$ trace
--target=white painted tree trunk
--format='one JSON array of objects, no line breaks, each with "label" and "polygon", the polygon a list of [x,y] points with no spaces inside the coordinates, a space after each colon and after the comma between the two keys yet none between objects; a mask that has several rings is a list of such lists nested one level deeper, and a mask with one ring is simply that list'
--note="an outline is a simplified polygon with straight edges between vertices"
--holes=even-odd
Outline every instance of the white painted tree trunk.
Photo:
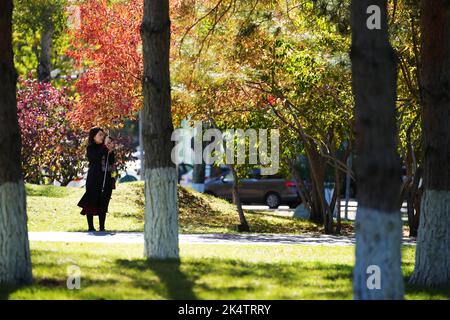
[{"label": "white painted tree trunk", "polygon": [[169,258],[179,258],[178,233],[178,212],[177,189],[177,173],[175,168],[171,167],[165,168],[146,169],[145,174],[145,194],[146,198],[145,215],[145,243],[144,256],[150,258],[162,259]]},{"label": "white painted tree trunk", "polygon": [[27,227],[25,188],[22,182],[6,182],[0,186],[0,284],[19,285],[32,283],[32,276]]},{"label": "white painted tree trunk", "polygon": [[[358,208],[357,212],[355,225],[356,229],[356,258],[354,272],[354,298],[358,300],[403,299],[404,285],[401,270],[401,254],[402,224],[400,212],[388,213],[366,208]],[[379,278],[379,287],[374,286],[377,275]]]},{"label": "white painted tree trunk", "polygon": [[429,287],[437,287],[450,284],[450,191],[424,190],[424,192],[421,204],[421,213],[417,243],[415,263],[415,268],[410,280],[411,284],[422,285]]}]

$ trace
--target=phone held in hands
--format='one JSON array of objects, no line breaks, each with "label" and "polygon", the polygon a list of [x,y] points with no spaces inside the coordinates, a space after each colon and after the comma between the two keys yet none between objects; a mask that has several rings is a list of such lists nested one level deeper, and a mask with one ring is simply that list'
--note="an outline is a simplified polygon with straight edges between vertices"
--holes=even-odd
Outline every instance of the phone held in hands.
[{"label": "phone held in hands", "polygon": [[111,136],[106,136],[104,142],[106,146],[109,150],[109,151],[113,151],[115,148],[115,146],[111,138],[109,137]]}]

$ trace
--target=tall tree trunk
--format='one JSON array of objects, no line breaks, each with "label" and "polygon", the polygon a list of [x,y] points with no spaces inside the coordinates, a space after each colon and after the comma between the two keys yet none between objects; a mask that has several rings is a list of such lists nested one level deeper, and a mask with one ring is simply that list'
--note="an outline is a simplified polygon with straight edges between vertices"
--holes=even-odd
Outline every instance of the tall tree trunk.
[{"label": "tall tree trunk", "polygon": [[163,259],[168,258],[179,258],[178,229],[177,173],[175,166],[171,159],[171,152],[173,145],[171,138],[173,127],[171,116],[171,96],[169,62],[170,30],[169,5],[168,0],[145,0],[143,18],[141,26],[141,35],[143,43],[144,70],[143,81],[144,108],[143,113],[143,134],[145,154],[145,195],[146,199],[144,235],[145,239],[145,246],[144,255],[149,258]]},{"label": "tall tree trunk", "polygon": [[53,26],[49,24],[45,26],[41,32],[41,42],[40,40],[41,51],[39,56],[38,75],[38,82],[50,82],[51,78],[51,54],[52,48]]},{"label": "tall tree trunk", "polygon": [[16,86],[17,77],[13,61],[12,38],[12,17],[13,5],[11,0],[2,0],[0,4],[0,284],[17,285],[32,283],[32,275],[27,228],[26,201],[25,190],[20,166],[21,140],[17,115]]},{"label": "tall tree trunk", "polygon": [[[401,251],[402,223],[398,203],[400,194],[400,163],[396,148],[396,89],[397,75],[395,54],[389,42],[386,0],[353,0],[351,6],[352,44],[351,52],[353,93],[355,98],[356,140],[356,174],[358,181],[358,207],[356,219],[356,258],[354,272],[354,299],[402,299],[404,295],[404,287],[401,269]],[[381,29],[369,29],[366,21],[372,16],[366,12],[371,5],[378,6]],[[382,282],[377,286],[376,278]]]},{"label": "tall tree trunk", "polygon": [[409,237],[417,237],[418,233],[419,222],[420,214],[420,208],[418,205],[418,201],[420,206],[420,193],[419,184],[422,177],[422,168],[418,167],[415,172],[413,180],[410,185],[409,189],[407,193],[407,208],[409,231]]},{"label": "tall tree trunk", "polygon": [[449,128],[450,118],[450,2],[442,0],[421,0],[422,57],[421,84],[421,94],[423,106],[423,120],[424,150],[423,175],[424,191],[422,199],[417,243],[415,267],[410,283],[434,287],[450,284],[450,142],[450,132]]}]

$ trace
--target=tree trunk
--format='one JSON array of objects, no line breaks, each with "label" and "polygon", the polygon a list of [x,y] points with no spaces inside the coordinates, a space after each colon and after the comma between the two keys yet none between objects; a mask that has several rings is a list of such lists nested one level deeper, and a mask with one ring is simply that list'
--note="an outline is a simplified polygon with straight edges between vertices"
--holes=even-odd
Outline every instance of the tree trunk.
[{"label": "tree trunk", "polygon": [[38,73],[38,82],[50,82],[51,78],[51,55],[52,47],[53,27],[50,23],[49,25],[44,27],[41,33],[41,40],[40,42],[41,46],[41,50],[39,58]]},{"label": "tree trunk", "polygon": [[312,200],[311,221],[322,224],[323,222],[325,229],[326,234],[327,232],[327,225],[326,221],[327,211],[327,203],[325,199],[325,191],[324,187],[325,177],[325,164],[322,160],[318,151],[314,149],[314,146],[306,146],[305,148],[310,168],[310,172],[312,187]]},{"label": "tree trunk", "polygon": [[192,188],[197,191],[202,192],[204,191],[205,175],[205,170],[206,168],[205,163],[201,163],[203,164],[194,164],[193,169]]},{"label": "tree trunk", "polygon": [[417,237],[418,233],[419,222],[420,212],[420,208],[417,208],[417,203],[418,201],[420,206],[420,199],[419,195],[420,195],[419,183],[422,176],[422,168],[420,167],[416,169],[414,175],[413,180],[410,185],[407,195],[407,211],[408,215],[409,235],[411,237]]},{"label": "tree trunk", "polygon": [[[311,221],[312,221],[318,224],[322,224],[324,223],[323,216],[323,206],[322,199],[319,195],[319,193],[317,185],[315,181],[311,180],[312,189],[311,192],[312,203],[311,210]],[[322,190],[323,192],[323,187]]]},{"label": "tree trunk", "polygon": [[411,284],[424,285],[430,287],[444,286],[450,284],[450,142],[450,132],[449,128],[450,116],[450,2],[442,0],[421,0],[421,7],[422,51],[421,55],[422,67],[420,88],[423,106],[422,122],[424,141],[423,181],[424,191],[421,206],[420,218],[416,254],[415,268],[410,280]]},{"label": "tree trunk", "polygon": [[13,5],[11,0],[0,1],[0,43],[2,47],[0,51],[0,180],[0,284],[17,285],[28,284],[32,282],[32,276],[27,227],[26,204],[26,195],[20,166],[21,138],[17,115],[16,86],[17,77],[13,61],[12,38],[12,17]]},{"label": "tree trunk", "polygon": [[233,202],[236,206],[238,211],[240,221],[240,225],[238,227],[238,231],[241,232],[246,232],[250,231],[249,226],[244,214],[241,201],[240,199],[239,190],[239,178],[236,171],[234,167],[234,165],[229,165],[231,171],[233,176],[233,185],[232,190]]},{"label": "tree trunk", "polygon": [[173,145],[171,138],[173,127],[171,116],[171,96],[169,62],[170,28],[169,5],[167,0],[145,0],[143,19],[141,26],[141,35],[143,43],[144,72],[143,77],[143,94],[144,98],[143,121],[143,134],[145,154],[145,195],[146,199],[144,235],[145,239],[145,246],[144,255],[149,258],[163,259],[168,258],[179,258],[178,231],[177,171],[174,164],[171,160],[171,152]]},{"label": "tree trunk", "polygon": [[313,221],[320,221],[324,226],[324,230],[325,234],[333,234],[333,219],[331,210],[325,196],[325,181],[326,163],[318,151],[313,148],[310,148],[309,151],[311,162],[310,167],[311,171],[311,175],[313,183],[313,187],[315,191],[315,200],[316,204],[317,212],[311,215]]},{"label": "tree trunk", "polygon": [[[204,192],[205,182],[205,172],[206,166],[203,160],[201,164],[198,164],[194,163],[192,177],[192,188],[197,191],[202,192]],[[202,137],[204,128],[205,129],[207,129],[207,125],[206,125],[205,121],[202,121],[202,132],[198,132],[197,134],[199,134],[201,138]],[[206,141],[202,141],[202,154],[205,147],[206,147],[207,143]]]},{"label": "tree trunk", "polygon": [[[250,230],[243,210],[239,192],[239,178],[234,165],[230,163],[229,167],[233,176],[233,180],[232,193],[233,203],[236,205],[238,212],[240,223],[238,226],[238,232],[245,232]],[[209,120],[211,124],[214,129],[218,129],[216,121],[209,115],[208,116]],[[226,153],[227,148],[227,144],[224,140],[223,145]]]},{"label": "tree trunk", "polygon": [[[334,155],[334,173],[335,183],[333,195],[330,204],[330,211],[333,217],[336,211],[336,224],[335,233],[340,235],[342,225],[341,222],[341,194],[342,180],[341,178],[343,174],[338,167],[338,161],[339,157],[335,147],[332,147],[332,151]],[[351,153],[350,144],[348,144],[346,150],[345,154],[343,158],[343,162],[346,162]]]},{"label": "tree trunk", "polygon": [[422,177],[422,168],[418,167],[414,151],[414,147],[411,136],[416,122],[417,117],[408,127],[406,135],[406,147],[403,153],[405,168],[406,166],[406,177],[403,182],[402,185],[399,204],[399,208],[402,208],[404,200],[407,204],[407,211],[409,231],[409,237],[417,237],[418,231],[418,224],[420,211],[417,207],[420,203],[420,195],[419,184]]},{"label": "tree trunk", "polygon": [[336,211],[336,227],[335,232],[336,234],[340,234],[342,225],[341,224],[341,174],[336,164],[334,172],[335,176],[335,185],[333,199],[334,205],[331,206],[333,212]]},{"label": "tree trunk", "polygon": [[311,199],[309,195],[309,191],[307,190],[306,185],[301,176],[299,171],[298,170],[295,165],[295,161],[293,160],[288,160],[288,165],[290,169],[292,175],[295,181],[297,189],[298,190],[300,199],[303,204],[308,211],[311,212]]},{"label": "tree trunk", "polygon": [[[355,98],[356,140],[356,174],[358,182],[358,207],[355,226],[356,232],[356,255],[354,273],[354,299],[402,299],[404,295],[404,287],[401,269],[401,251],[402,223],[398,203],[400,194],[400,163],[396,148],[396,89],[397,75],[395,54],[389,42],[387,19],[387,0],[353,0],[351,6],[352,42],[351,52],[353,93]],[[380,9],[381,29],[369,29],[367,21],[371,15],[366,12],[372,4]],[[371,286],[373,278],[381,281],[380,286]]]}]

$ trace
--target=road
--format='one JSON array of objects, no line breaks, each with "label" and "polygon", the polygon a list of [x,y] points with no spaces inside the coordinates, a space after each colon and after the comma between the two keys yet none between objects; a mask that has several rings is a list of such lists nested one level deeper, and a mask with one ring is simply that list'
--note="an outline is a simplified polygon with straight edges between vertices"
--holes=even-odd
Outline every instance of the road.
[{"label": "road", "polygon": [[[276,209],[271,209],[267,206],[263,205],[243,205],[243,209],[247,210],[264,211],[268,211],[273,212],[279,215],[287,216],[292,217],[294,213],[294,209],[292,209],[287,206],[281,206]],[[348,206],[348,215],[347,213],[348,220],[355,220],[357,207],[357,201],[353,200],[350,200]],[[341,201],[341,216],[343,220],[345,217],[345,201]],[[406,212],[406,203],[404,203],[401,210],[403,214],[403,220],[407,221],[407,217],[405,216]]]},{"label": "road", "polygon": [[[280,215],[292,217],[294,213],[294,209],[292,209],[287,206],[280,206],[279,208],[275,209],[271,209],[267,206],[263,205],[243,205],[243,209],[247,210],[264,211],[268,211],[276,213]],[[348,219],[350,220],[354,220],[356,215],[357,203],[356,201],[352,200],[353,201],[349,201],[348,212]],[[341,212],[342,218],[344,218],[345,206],[345,201],[341,201]]]}]

